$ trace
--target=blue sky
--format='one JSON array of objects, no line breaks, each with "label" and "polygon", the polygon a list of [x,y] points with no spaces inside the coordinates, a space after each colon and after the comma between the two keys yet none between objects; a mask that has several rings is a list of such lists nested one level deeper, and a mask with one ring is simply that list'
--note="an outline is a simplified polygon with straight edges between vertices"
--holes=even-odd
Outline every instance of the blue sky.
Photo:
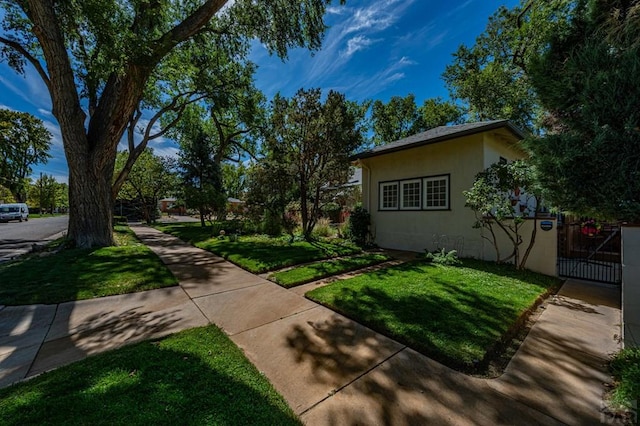
[{"label": "blue sky", "polygon": [[[345,93],[348,99],[360,101],[367,99],[380,99],[386,102],[392,96],[414,93],[419,104],[425,99],[433,97],[448,98],[448,93],[440,76],[452,59],[452,54],[460,44],[471,45],[485,27],[489,16],[501,5],[512,7],[519,3],[515,0],[504,1],[468,0],[464,1],[406,0],[348,0],[345,6],[334,5],[327,11],[326,22],[330,27],[325,36],[322,49],[314,54],[302,49],[291,50],[287,61],[283,63],[279,58],[270,56],[257,41],[249,57],[259,66],[256,76],[256,85],[269,98],[278,92],[291,97],[300,87],[309,88],[319,87],[326,91],[332,89]],[[34,166],[34,177],[41,172],[53,175],[58,181],[66,182],[68,173],[58,126],[51,113],[51,102],[46,88],[32,68],[27,68],[25,77],[18,75],[5,64],[0,64],[0,107],[29,112],[40,118],[53,135],[52,158],[47,164]],[[154,140],[152,145],[159,154],[175,154],[176,148],[172,141],[165,139]]]}]

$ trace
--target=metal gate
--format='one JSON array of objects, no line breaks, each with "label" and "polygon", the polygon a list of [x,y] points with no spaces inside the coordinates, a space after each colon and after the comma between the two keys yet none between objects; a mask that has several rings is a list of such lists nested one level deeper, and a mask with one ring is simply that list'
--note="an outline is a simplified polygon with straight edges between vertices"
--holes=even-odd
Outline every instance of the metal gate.
[{"label": "metal gate", "polygon": [[560,223],[558,227],[558,275],[564,277],[570,277],[615,284],[620,284],[622,275],[621,260],[621,243],[620,226],[616,224],[599,223],[593,220],[582,220]]}]

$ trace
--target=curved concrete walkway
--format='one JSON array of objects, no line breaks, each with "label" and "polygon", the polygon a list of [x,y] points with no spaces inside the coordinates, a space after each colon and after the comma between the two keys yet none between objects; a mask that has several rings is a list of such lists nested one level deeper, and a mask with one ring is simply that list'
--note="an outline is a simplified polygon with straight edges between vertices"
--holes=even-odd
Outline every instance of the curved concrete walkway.
[{"label": "curved concrete walkway", "polygon": [[69,303],[0,308],[0,387],[100,352],[143,339],[155,338],[184,329],[213,322],[222,328],[268,378],[307,425],[357,424],[396,425],[429,424],[484,425],[507,424],[594,424],[603,421],[602,396],[609,378],[606,371],[607,358],[619,349],[620,317],[620,295],[617,287],[569,280],[546,308],[502,376],[496,379],[473,378],[452,370],[400,344],[277,285],[247,272],[216,256],[181,242],[175,238],[144,226],[135,226],[133,231],[157,254],[181,282],[178,287]]}]

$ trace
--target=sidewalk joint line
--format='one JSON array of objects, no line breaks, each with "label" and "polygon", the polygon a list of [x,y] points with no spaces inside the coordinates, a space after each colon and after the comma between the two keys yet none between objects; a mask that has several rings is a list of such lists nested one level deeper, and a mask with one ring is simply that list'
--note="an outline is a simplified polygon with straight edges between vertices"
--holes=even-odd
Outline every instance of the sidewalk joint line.
[{"label": "sidewalk joint line", "polygon": [[245,332],[257,329],[270,324],[295,316],[319,307],[319,306],[313,306],[293,313],[264,323],[235,333],[230,335],[225,329],[225,333],[229,336],[236,336]]},{"label": "sidewalk joint line", "polygon": [[52,326],[55,321],[61,303],[57,303],[56,306],[55,311],[48,326],[47,331],[39,344],[35,355],[31,361],[27,370],[22,380],[23,380],[29,377],[34,365],[37,358],[51,330]]},{"label": "sidewalk joint line", "polygon": [[348,386],[349,386],[375,369],[408,348],[407,346],[403,345],[400,349],[390,355],[378,363],[374,365],[347,383],[330,392],[329,394],[306,409],[298,414],[297,415],[301,417],[303,415],[316,407],[325,401],[334,396],[340,392]]},{"label": "sidewalk joint line", "polygon": [[[238,288],[230,289],[212,293],[192,297],[187,294],[188,297],[192,300],[208,297],[228,293],[251,288],[266,284],[265,282],[259,282],[257,283]],[[182,284],[180,284],[181,289],[182,288]],[[182,289],[186,292],[186,290]]]}]

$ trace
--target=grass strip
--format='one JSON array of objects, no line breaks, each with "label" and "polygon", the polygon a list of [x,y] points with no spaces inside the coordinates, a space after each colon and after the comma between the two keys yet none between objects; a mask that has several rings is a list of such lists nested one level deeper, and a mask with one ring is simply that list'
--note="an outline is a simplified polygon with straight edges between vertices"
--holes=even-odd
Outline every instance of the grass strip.
[{"label": "grass strip", "polygon": [[466,371],[476,371],[485,367],[488,358],[541,296],[558,287],[560,283],[559,279],[527,271],[516,271],[512,266],[474,260],[464,260],[461,266],[447,266],[416,262],[412,262],[368,273],[346,280],[342,280],[309,292],[306,296],[448,365]]},{"label": "grass strip", "polygon": [[241,351],[214,325],[181,332],[158,341],[148,341],[94,356],[5,389],[0,389],[0,417],[2,425],[157,425],[237,425],[244,424],[267,425],[300,425],[299,421],[283,399],[266,379],[244,356]]},{"label": "grass strip", "polygon": [[261,273],[280,269],[298,264],[335,257],[355,254],[361,252],[360,248],[348,242],[342,240],[290,241],[288,236],[278,237],[272,237],[264,235],[244,235],[236,237],[227,236],[211,236],[211,228],[190,223],[188,224],[176,224],[156,225],[157,229],[175,236],[196,246],[214,253],[253,273]]},{"label": "grass strip", "polygon": [[59,252],[36,254],[14,261],[0,264],[0,304],[9,305],[40,304],[48,304],[142,291],[176,285],[177,280],[152,251],[139,242],[131,230],[126,227],[116,227],[114,233],[117,246],[94,249],[66,249]]},{"label": "grass strip", "polygon": [[337,259],[314,263],[298,267],[285,271],[274,273],[271,277],[275,282],[284,287],[288,288],[327,277],[359,269],[369,266],[381,263],[390,259],[389,256],[377,253],[369,253],[352,257]]},{"label": "grass strip", "polygon": [[619,352],[611,362],[610,367],[615,382],[615,386],[609,397],[615,409],[622,412],[629,410],[633,415],[637,407],[635,405],[640,398],[640,348],[635,348],[626,348]]}]

